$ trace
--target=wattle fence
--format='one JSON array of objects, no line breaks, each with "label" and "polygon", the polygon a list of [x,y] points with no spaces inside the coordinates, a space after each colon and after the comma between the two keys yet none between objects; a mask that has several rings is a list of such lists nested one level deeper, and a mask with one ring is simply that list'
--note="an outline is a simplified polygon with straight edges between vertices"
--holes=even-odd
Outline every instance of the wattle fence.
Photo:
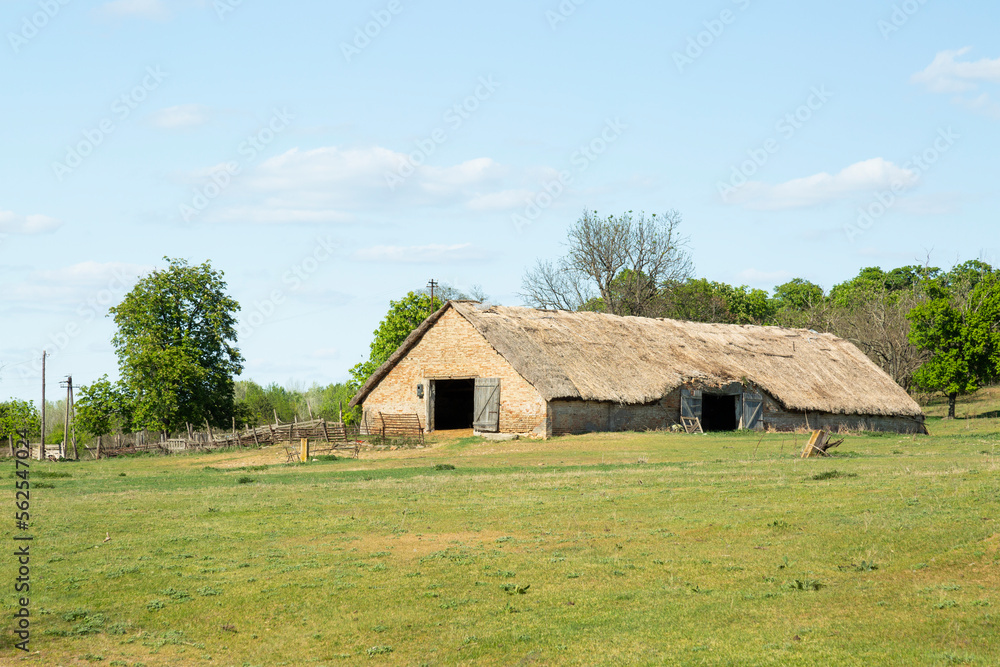
[{"label": "wattle fence", "polygon": [[[359,434],[359,427],[319,419],[304,422],[278,423],[252,428],[222,430],[209,428],[203,431],[195,431],[189,425],[186,432],[165,435],[146,431],[127,434],[112,434],[99,437],[84,448],[91,458],[102,458],[147,452],[152,453],[171,454],[192,451],[208,451],[221,449],[252,448],[288,443],[298,443],[305,438],[318,442],[337,444],[356,440]],[[45,458],[60,458],[65,454],[59,444],[45,444]],[[32,446],[34,458],[38,458],[40,445],[36,442]]]}]

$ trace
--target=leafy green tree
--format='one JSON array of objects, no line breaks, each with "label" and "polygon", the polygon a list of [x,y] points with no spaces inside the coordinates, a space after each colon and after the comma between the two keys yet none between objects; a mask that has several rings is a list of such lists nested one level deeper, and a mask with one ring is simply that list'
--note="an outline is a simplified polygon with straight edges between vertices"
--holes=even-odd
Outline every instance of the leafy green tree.
[{"label": "leafy green tree", "polygon": [[748,324],[763,325],[771,323],[776,312],[777,308],[767,292],[760,289],[752,289],[747,286],[739,286],[722,290],[726,299],[727,307],[737,324]]},{"label": "leafy green tree", "polygon": [[179,430],[185,423],[200,424],[207,422],[220,427],[228,426],[234,413],[234,377],[241,372],[243,359],[237,347],[236,314],[241,306],[226,293],[227,287],[222,273],[214,270],[209,262],[191,267],[185,260],[164,258],[170,263],[167,269],[154,271],[139,282],[111,312],[118,329],[112,341],[118,356],[122,383],[132,399],[132,410],[135,427],[163,431]]},{"label": "leafy green tree", "polygon": [[986,370],[984,379],[994,382],[1000,375],[1000,272],[993,271],[978,282],[969,299],[969,343],[975,355],[983,359]]},{"label": "leafy green tree", "polygon": [[6,439],[10,436],[16,436],[18,430],[27,430],[29,435],[40,434],[40,416],[32,401],[12,399],[8,401],[0,403],[0,438]]},{"label": "leafy green tree", "polygon": [[930,359],[915,372],[914,379],[917,385],[925,390],[946,395],[949,401],[948,417],[955,418],[957,397],[974,393],[985,383],[995,379],[1000,375],[1000,277],[996,274],[989,274],[980,280],[965,303],[956,303],[955,296],[943,288],[934,284],[928,291],[930,300],[914,308],[909,316],[912,324],[910,339],[913,344],[930,353]]},{"label": "leafy green tree", "polygon": [[661,289],[662,309],[662,316],[673,319],[696,322],[733,323],[735,319],[729,309],[726,296],[730,287],[722,283],[711,282],[706,279],[692,279],[680,281],[672,281],[664,284]]},{"label": "leafy green tree", "polygon": [[819,286],[809,281],[797,278],[774,288],[774,299],[776,308],[780,310],[788,310],[805,311],[821,303],[825,297],[823,289]]},{"label": "leafy green tree", "polygon": [[234,390],[235,418],[242,425],[254,427],[266,424],[273,423],[273,406],[263,388],[257,383],[251,380],[242,380],[235,383]]},{"label": "leafy green tree", "polygon": [[315,387],[307,394],[315,400],[314,409],[316,416],[324,418],[330,421],[336,421],[340,418],[342,409],[345,424],[357,424],[360,420],[360,406],[349,410],[347,406],[355,393],[348,384],[338,383],[322,387]]},{"label": "leafy green tree", "polygon": [[79,397],[75,402],[75,423],[84,431],[95,436],[102,436],[117,431],[125,433],[131,431],[131,401],[120,387],[111,383],[105,375],[90,385],[81,387],[79,391]]},{"label": "leafy green tree", "polygon": [[373,334],[374,338],[370,346],[370,356],[368,360],[358,364],[350,370],[352,380],[351,385],[355,390],[361,387],[368,379],[427,317],[443,306],[443,302],[435,296],[432,304],[430,295],[411,292],[399,301],[391,301],[389,311]]},{"label": "leafy green tree", "polygon": [[946,273],[940,276],[939,283],[945,287],[955,302],[963,303],[982,281],[996,273],[995,269],[988,264],[978,260],[972,260],[956,266]]},{"label": "leafy green tree", "polygon": [[725,283],[698,279],[689,279],[664,283],[660,290],[662,316],[686,321],[764,325],[772,323],[778,307],[776,302],[763,290],[750,288],[746,286],[734,287]]},{"label": "leafy green tree", "polygon": [[828,301],[822,287],[801,278],[797,278],[774,288],[773,303],[775,307],[773,322],[778,325],[793,328],[822,329],[822,317],[825,312]]},{"label": "leafy green tree", "polygon": [[289,422],[296,418],[301,422],[311,418],[322,418],[332,422],[339,420],[342,408],[345,423],[352,424],[357,422],[360,413],[360,409],[348,409],[347,405],[356,391],[345,383],[331,384],[325,387],[317,385],[306,391],[287,388],[274,384],[263,387],[251,380],[241,380],[236,383],[235,389],[237,422],[242,425],[257,426],[273,423],[275,412],[283,422]]}]

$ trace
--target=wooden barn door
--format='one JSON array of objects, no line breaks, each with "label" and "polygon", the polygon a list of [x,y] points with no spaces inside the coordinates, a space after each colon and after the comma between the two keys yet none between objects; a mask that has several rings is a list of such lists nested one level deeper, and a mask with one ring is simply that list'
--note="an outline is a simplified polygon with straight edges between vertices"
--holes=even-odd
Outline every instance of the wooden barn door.
[{"label": "wooden barn door", "polygon": [[475,382],[474,405],[474,415],[473,426],[474,430],[480,432],[495,433],[499,432],[500,400],[500,378],[477,378]]},{"label": "wooden barn door", "polygon": [[436,427],[434,417],[436,406],[436,380],[427,380],[426,415],[426,427],[428,432],[434,431]]},{"label": "wooden barn door", "polygon": [[702,420],[702,390],[694,390],[682,389],[681,396],[681,416],[690,419],[692,418]]},{"label": "wooden barn door", "polygon": [[763,398],[761,394],[754,392],[744,392],[742,396],[742,407],[740,423],[740,428],[748,430],[759,430],[763,427],[762,416]]}]

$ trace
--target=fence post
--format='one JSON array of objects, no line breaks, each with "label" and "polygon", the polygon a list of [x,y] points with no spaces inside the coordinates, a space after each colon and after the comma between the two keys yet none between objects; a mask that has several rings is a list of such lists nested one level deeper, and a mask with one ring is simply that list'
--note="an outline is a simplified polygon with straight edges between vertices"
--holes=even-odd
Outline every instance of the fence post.
[{"label": "fence post", "polygon": [[300,442],[300,458],[302,463],[308,462],[309,456],[309,438],[302,438]]}]

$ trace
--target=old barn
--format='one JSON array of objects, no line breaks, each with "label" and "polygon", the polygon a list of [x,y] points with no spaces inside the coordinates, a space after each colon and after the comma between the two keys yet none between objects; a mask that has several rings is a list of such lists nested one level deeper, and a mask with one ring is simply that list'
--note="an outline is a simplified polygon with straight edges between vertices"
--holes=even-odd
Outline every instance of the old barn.
[{"label": "old barn", "polygon": [[926,432],[922,410],[906,392],[852,344],[833,335],[786,328],[697,323],[580,312],[546,311],[516,307],[485,306],[474,302],[450,302],[423,322],[360,390],[350,405],[363,404],[366,423],[375,423],[384,415],[416,415],[426,431],[471,428],[484,433],[529,434],[544,437],[585,432],[663,429],[681,422],[682,415],[698,418],[705,431],[810,429]]}]

